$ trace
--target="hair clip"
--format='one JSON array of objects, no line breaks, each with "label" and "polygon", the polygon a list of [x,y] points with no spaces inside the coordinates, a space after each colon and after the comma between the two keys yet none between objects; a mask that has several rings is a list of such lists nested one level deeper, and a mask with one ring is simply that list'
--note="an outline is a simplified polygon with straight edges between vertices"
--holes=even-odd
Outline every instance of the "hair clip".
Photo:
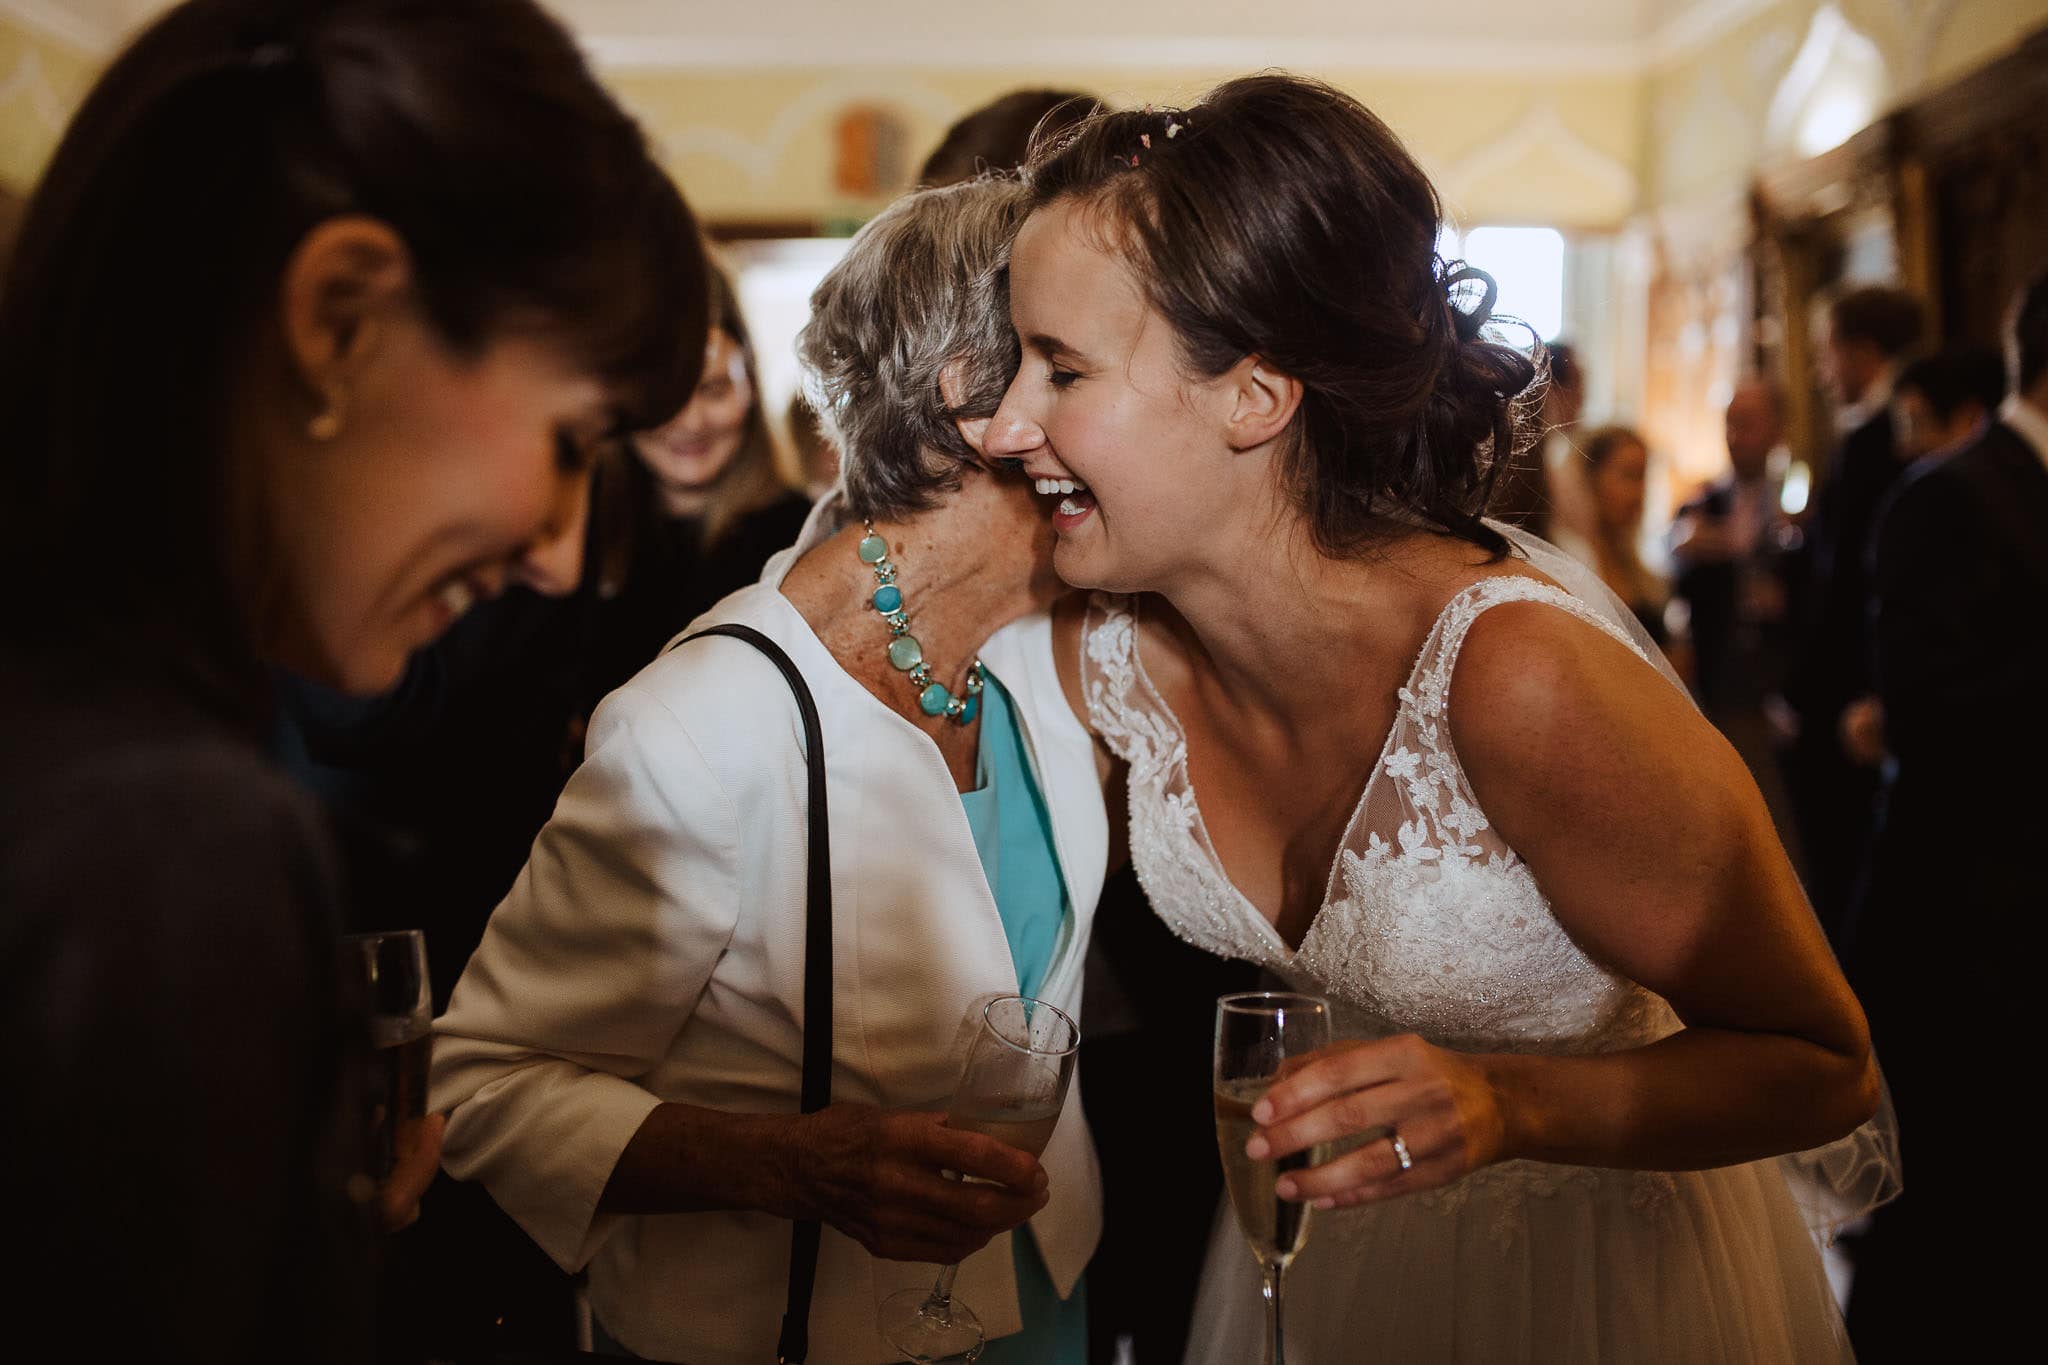
[{"label": "hair clip", "polygon": [[1169,140],[1177,136],[1178,132],[1182,130],[1183,125],[1177,122],[1169,122],[1166,131],[1166,135]]},{"label": "hair clip", "polygon": [[1137,168],[1140,163],[1138,154],[1133,154],[1129,160],[1129,165],[1133,168]]},{"label": "hair clip", "polygon": [[1149,134],[1141,134],[1140,143],[1146,150],[1150,150],[1152,145],[1151,138]]}]

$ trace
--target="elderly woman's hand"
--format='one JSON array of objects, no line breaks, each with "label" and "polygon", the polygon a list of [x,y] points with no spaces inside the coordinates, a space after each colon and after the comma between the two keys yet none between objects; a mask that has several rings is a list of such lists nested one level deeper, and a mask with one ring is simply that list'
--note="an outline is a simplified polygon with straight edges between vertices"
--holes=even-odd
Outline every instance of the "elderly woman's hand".
[{"label": "elderly woman's hand", "polygon": [[[843,1102],[798,1120],[796,1180],[809,1213],[853,1238],[874,1255],[888,1259],[938,1263],[955,1263],[1034,1215],[1047,1201],[1047,1176],[1035,1157],[984,1135],[947,1128],[941,1114],[890,1111]],[[947,1177],[947,1171],[971,1178],[968,1182]]]}]

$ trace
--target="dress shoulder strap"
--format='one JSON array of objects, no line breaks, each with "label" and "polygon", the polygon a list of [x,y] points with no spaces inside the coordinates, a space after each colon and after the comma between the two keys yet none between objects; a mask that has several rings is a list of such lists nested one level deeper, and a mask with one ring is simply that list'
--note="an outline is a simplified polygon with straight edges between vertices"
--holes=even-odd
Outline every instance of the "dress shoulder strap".
[{"label": "dress shoulder strap", "polygon": [[1646,662],[1652,662],[1626,630],[1597,607],[1546,581],[1525,574],[1506,574],[1482,579],[1454,595],[1443,609],[1423,647],[1403,698],[1430,715],[1441,715],[1447,704],[1450,682],[1461,647],[1478,618],[1493,607],[1512,602],[1539,602],[1558,608],[1607,634]]}]

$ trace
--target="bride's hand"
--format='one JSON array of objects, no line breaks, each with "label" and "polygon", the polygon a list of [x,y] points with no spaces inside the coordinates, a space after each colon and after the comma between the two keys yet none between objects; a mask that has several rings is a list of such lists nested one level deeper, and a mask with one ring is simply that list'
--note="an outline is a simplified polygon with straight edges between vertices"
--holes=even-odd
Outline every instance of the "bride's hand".
[{"label": "bride's hand", "polygon": [[[1411,1034],[1370,1042],[1337,1044],[1312,1054],[1305,1064],[1271,1086],[1252,1111],[1261,1127],[1248,1142],[1246,1153],[1255,1159],[1277,1158],[1357,1134],[1371,1135],[1362,1145],[1323,1165],[1282,1175],[1276,1187],[1280,1196],[1324,1208],[1345,1207],[1444,1185],[1501,1158],[1504,1126],[1500,1099],[1479,1060],[1432,1045]],[[1411,1166],[1403,1171],[1394,1135],[1404,1144]]]}]

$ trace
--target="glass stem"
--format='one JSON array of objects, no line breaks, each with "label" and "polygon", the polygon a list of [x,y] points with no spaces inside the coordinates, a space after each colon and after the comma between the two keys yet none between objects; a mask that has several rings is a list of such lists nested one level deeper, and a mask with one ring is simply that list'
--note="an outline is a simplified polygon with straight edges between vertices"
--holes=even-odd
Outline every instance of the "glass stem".
[{"label": "glass stem", "polygon": [[1262,1262],[1262,1294],[1268,1331],[1268,1347],[1264,1365],[1284,1365],[1284,1351],[1282,1331],[1282,1278],[1285,1268],[1276,1261]]},{"label": "glass stem", "polygon": [[919,1312],[942,1323],[950,1323],[951,1317],[953,1287],[959,1270],[958,1262],[943,1268],[935,1280],[931,1293]]}]

